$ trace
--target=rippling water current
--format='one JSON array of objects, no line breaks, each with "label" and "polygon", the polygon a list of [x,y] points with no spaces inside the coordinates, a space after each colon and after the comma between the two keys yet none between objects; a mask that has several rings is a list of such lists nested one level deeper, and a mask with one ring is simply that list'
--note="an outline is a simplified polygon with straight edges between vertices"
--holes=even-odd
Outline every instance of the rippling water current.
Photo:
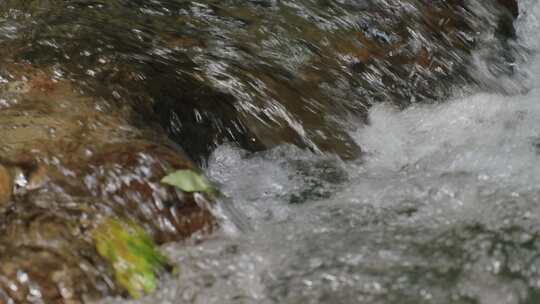
[{"label": "rippling water current", "polygon": [[[179,267],[179,272],[166,276],[157,292],[136,302],[145,303],[353,303],[540,303],[540,57],[540,3],[535,0],[522,0],[516,24],[517,46],[524,57],[509,66],[515,71],[508,76],[481,69],[487,59],[480,56],[472,74],[480,85],[471,90],[464,78],[446,92],[434,84],[435,97],[425,95],[425,99],[440,99],[444,102],[395,102],[407,97],[408,82],[395,85],[400,94],[377,96],[375,85],[372,92],[353,92],[340,69],[323,71],[316,77],[338,79],[333,83],[326,82],[324,93],[317,91],[306,97],[316,106],[326,107],[321,94],[333,95],[334,100],[351,100],[349,112],[367,112],[342,129],[345,137],[362,148],[362,158],[354,160],[343,160],[286,144],[253,153],[219,141],[204,165],[207,175],[222,186],[223,191],[249,220],[252,230],[238,233],[230,223],[214,235],[195,237],[186,243],[165,245],[164,250]],[[93,30],[95,25],[79,22],[76,29],[66,27],[61,13],[39,8],[48,1],[28,1],[28,6],[35,5],[35,14],[26,16],[16,9],[8,12],[0,31],[3,43],[12,42],[13,50],[34,63],[56,67],[59,74],[77,80],[82,88],[96,94],[122,96],[129,93],[129,86],[116,79],[111,66],[140,65],[130,77],[147,76],[159,82],[142,64],[151,57],[163,58],[163,62],[152,62],[152,68],[166,72],[172,61],[183,66],[198,82],[197,69],[216,87],[230,90],[238,100],[271,95],[271,83],[283,93],[283,80],[264,80],[272,67],[263,61],[280,62],[275,74],[298,73],[312,54],[327,52],[319,46],[306,47],[320,32],[309,32],[302,23],[287,23],[287,16],[274,35],[268,36],[258,24],[251,33],[244,25],[268,21],[242,10],[228,11],[234,18],[220,18],[208,13],[209,6],[202,3],[188,7],[167,5],[157,1],[132,1],[149,19],[109,13],[90,18],[105,26],[130,28],[131,37],[101,36]],[[309,119],[300,124],[278,103],[270,103],[278,121],[287,121],[296,133],[306,135],[306,145],[316,151],[319,146],[301,126],[309,128]],[[188,10],[198,15],[198,24],[181,14],[174,14],[187,38],[168,26],[172,12]],[[342,15],[340,20],[319,21],[329,31],[339,23],[352,23],[353,15]],[[103,4],[72,1],[73,9],[110,8]],[[235,34],[253,41],[243,49],[228,43]],[[278,1],[249,1],[262,10],[272,11]],[[62,34],[75,32],[92,42],[80,44],[76,39],[61,40]],[[109,298],[103,303],[126,303],[130,300]],[[335,67],[351,59],[344,55],[339,63],[325,63]],[[370,102],[354,101],[360,95],[371,98]],[[262,63],[248,70],[245,61]],[[290,33],[293,28],[295,37],[281,36],[280,30]],[[381,33],[372,33],[380,39],[394,39]],[[160,91],[159,83],[143,89]],[[292,91],[281,96],[294,99],[297,93]],[[158,38],[151,36],[156,29],[165,34]],[[296,88],[311,90],[303,81]],[[126,42],[123,49],[114,39]],[[284,1],[293,11],[295,3]],[[179,48],[187,57],[176,56]],[[307,17],[321,16],[308,11]],[[115,50],[107,50],[109,44],[115,45]],[[81,45],[89,45],[89,49],[78,49]],[[145,52],[130,51],[145,47]],[[339,1],[358,4],[362,1]],[[214,40],[196,39],[211,36]],[[264,85],[253,79],[263,79]]]},{"label": "rippling water current", "polygon": [[[466,96],[449,98],[444,104],[412,106],[401,112],[387,104],[376,105],[369,110],[369,126],[360,126],[350,134],[364,149],[365,157],[359,162],[346,162],[319,156],[287,146],[251,155],[229,145],[222,145],[211,156],[207,169],[208,175],[223,184],[224,191],[234,199],[236,206],[250,218],[254,232],[236,234],[223,232],[198,245],[169,245],[166,250],[181,267],[181,274],[169,279],[157,294],[141,301],[145,303],[438,303],[538,303],[540,299],[540,130],[540,61],[534,54],[540,47],[540,5],[535,1],[523,1],[517,27],[520,44],[532,50],[530,62],[519,70],[525,75],[526,93],[504,96],[489,91]],[[500,79],[501,86],[508,85],[513,79]]]}]

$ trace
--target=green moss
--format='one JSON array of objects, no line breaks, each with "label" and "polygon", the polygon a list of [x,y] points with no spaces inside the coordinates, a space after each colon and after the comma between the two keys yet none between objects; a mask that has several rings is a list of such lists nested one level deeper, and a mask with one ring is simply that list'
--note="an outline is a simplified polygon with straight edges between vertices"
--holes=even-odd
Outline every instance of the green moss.
[{"label": "green moss", "polygon": [[95,241],[97,250],[102,257],[109,261],[114,270],[116,282],[126,289],[133,298],[140,298],[142,295],[152,293],[157,287],[157,275],[163,269],[167,262],[165,257],[160,253],[157,247],[152,240],[141,227],[131,221],[122,221],[114,219],[106,219],[98,228],[94,230],[93,235]]}]

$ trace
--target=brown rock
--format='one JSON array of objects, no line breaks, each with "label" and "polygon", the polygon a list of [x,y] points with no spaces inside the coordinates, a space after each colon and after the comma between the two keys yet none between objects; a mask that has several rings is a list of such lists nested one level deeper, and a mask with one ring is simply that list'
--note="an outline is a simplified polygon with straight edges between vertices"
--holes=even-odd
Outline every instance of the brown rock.
[{"label": "brown rock", "polygon": [[[103,8],[98,28],[85,18],[87,9],[67,10],[53,1],[45,3],[37,14],[27,14],[34,19],[49,13],[47,27],[38,22],[28,22],[15,37],[30,37],[31,41],[0,41],[4,74],[9,76],[9,83],[0,86],[0,93],[18,101],[2,106],[0,113],[0,156],[16,164],[31,164],[28,190],[13,195],[12,177],[8,167],[0,164],[0,207],[10,206],[0,213],[0,302],[23,302],[33,298],[46,303],[78,302],[124,293],[115,283],[110,267],[97,253],[90,232],[101,217],[126,217],[140,223],[159,243],[183,239],[198,231],[212,230],[216,221],[205,207],[208,198],[180,192],[159,182],[168,171],[196,167],[165,135],[165,131],[194,157],[206,156],[218,143],[233,141],[250,150],[265,149],[288,142],[317,151],[336,153],[346,158],[358,156],[360,149],[348,134],[346,118],[365,119],[368,107],[377,102],[392,102],[402,108],[413,102],[434,102],[445,97],[453,84],[470,83],[472,78],[467,72],[472,52],[482,37],[495,36],[493,44],[500,47],[512,34],[511,15],[517,15],[517,5],[512,0],[495,0],[476,2],[489,7],[490,16],[477,16],[467,1],[400,0],[396,1],[304,1],[302,6],[334,4],[338,9],[325,11],[323,7],[312,7],[299,14],[289,6],[278,5],[269,10],[247,5],[240,11],[228,8],[228,2],[208,6],[208,19],[200,22],[195,15],[176,16],[174,12],[190,10],[188,1],[155,19],[138,11],[124,18]],[[145,34],[133,41],[134,31],[122,23],[149,26],[141,34],[167,32],[166,38]],[[53,79],[53,71],[46,66],[59,63],[67,77]],[[183,33],[169,33],[170,25],[179,22],[190,28]],[[21,1],[9,1],[0,5],[7,12]],[[51,37],[62,37],[49,44],[34,41],[51,41]],[[74,20],[89,26],[73,27]],[[102,53],[88,55],[82,48]],[[78,79],[79,88],[66,79]],[[15,23],[27,13],[9,20]],[[80,94],[82,88],[94,95]],[[167,25],[167,31],[154,25]]]},{"label": "brown rock", "polygon": [[1,164],[0,165],[0,208],[10,200],[12,193],[13,186],[12,183],[12,179],[9,171],[6,167]]},{"label": "brown rock", "polygon": [[[110,265],[97,253],[91,233],[99,219],[109,217],[133,220],[143,227],[157,243],[181,240],[198,231],[210,231],[215,225],[215,220],[210,211],[200,206],[211,204],[210,200],[202,196],[197,198],[160,183],[161,178],[170,171],[178,169],[196,169],[193,163],[158,130],[131,126],[123,109],[77,93],[71,82],[64,80],[51,80],[49,70],[42,70],[26,65],[15,65],[10,68],[20,79],[16,88],[8,88],[3,92],[20,101],[0,111],[1,159],[9,159],[0,165],[0,208],[10,200],[9,210],[0,212],[0,303],[9,301],[24,302],[33,299],[48,303],[74,303],[101,298],[108,295],[122,295],[126,292],[116,284]],[[25,181],[20,189],[13,194],[11,168],[19,168],[24,175]]]}]

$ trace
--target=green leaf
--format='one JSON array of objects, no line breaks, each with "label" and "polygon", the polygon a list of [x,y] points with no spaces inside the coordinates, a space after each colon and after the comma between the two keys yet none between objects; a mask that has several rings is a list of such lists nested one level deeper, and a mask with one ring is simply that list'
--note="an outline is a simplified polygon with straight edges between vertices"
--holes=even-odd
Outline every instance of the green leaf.
[{"label": "green leaf", "polygon": [[109,218],[102,223],[99,227],[94,230],[92,234],[95,241],[98,253],[110,263],[114,271],[116,281],[121,286],[125,288],[132,297],[138,299],[144,294],[150,293],[154,291],[157,285],[157,274],[164,268],[167,263],[166,259],[159,251],[157,247],[152,240],[141,227],[131,221],[122,221]]},{"label": "green leaf", "polygon": [[174,186],[185,192],[212,192],[215,190],[211,184],[203,175],[198,173],[191,170],[178,170],[164,177],[161,181],[163,183]]}]

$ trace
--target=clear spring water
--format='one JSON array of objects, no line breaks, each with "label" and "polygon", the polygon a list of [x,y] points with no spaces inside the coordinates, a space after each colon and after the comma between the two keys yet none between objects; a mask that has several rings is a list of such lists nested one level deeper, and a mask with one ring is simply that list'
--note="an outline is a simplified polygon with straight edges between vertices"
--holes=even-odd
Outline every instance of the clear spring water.
[{"label": "clear spring water", "polygon": [[[166,246],[165,250],[180,269],[179,273],[167,277],[157,293],[141,300],[141,303],[471,303],[493,304],[506,303],[540,303],[540,59],[535,55],[540,49],[540,1],[526,0],[520,3],[521,14],[517,22],[519,42],[531,52],[515,79],[494,79],[503,87],[526,88],[523,93],[504,96],[489,92],[457,97],[439,105],[413,106],[401,112],[383,103],[370,109],[368,126],[360,126],[352,135],[366,153],[360,162],[343,162],[333,158],[319,156],[287,146],[249,156],[241,150],[225,145],[215,150],[208,164],[207,174],[222,185],[224,192],[234,200],[235,206],[249,218],[253,231],[242,233],[223,231],[199,241]],[[109,299],[104,302],[127,302],[123,300]]]}]

